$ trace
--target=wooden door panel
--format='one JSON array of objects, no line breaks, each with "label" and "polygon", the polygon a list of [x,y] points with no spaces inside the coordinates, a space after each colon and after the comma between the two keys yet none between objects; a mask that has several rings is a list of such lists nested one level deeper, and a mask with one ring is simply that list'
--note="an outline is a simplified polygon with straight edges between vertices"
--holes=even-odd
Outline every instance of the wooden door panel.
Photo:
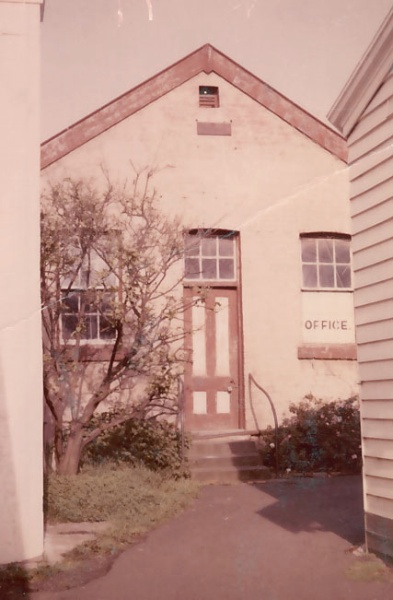
[{"label": "wooden door panel", "polygon": [[237,289],[211,288],[199,296],[189,288],[185,290],[186,299],[192,300],[186,314],[186,345],[189,350],[189,359],[186,364],[185,381],[185,410],[187,427],[192,430],[235,429],[239,427],[239,345],[238,322]]}]

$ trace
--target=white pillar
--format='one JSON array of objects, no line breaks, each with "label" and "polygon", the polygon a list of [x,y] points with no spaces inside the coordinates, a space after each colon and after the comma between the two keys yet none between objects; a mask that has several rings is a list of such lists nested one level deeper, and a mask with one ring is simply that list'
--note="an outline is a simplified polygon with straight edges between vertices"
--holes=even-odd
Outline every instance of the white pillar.
[{"label": "white pillar", "polygon": [[43,553],[42,398],[42,361],[39,272],[39,86],[40,6],[43,0],[0,0],[0,185],[0,459],[0,564],[24,560],[39,556]]}]

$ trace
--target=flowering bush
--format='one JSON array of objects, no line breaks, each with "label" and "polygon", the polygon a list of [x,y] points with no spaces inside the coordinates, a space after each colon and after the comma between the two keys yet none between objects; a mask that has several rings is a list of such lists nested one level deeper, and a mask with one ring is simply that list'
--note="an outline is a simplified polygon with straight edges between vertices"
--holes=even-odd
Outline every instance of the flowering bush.
[{"label": "flowering bush", "polygon": [[312,396],[308,396],[297,405],[291,403],[290,408],[292,416],[284,420],[278,431],[278,448],[276,449],[274,429],[270,427],[262,432],[260,438],[260,447],[263,463],[270,467],[275,467],[276,462],[276,452],[278,452],[278,458],[279,470],[288,472],[293,471],[302,473],[324,471],[337,471],[349,473],[356,473],[361,471],[361,444],[359,403],[356,397],[343,400],[327,402],[317,399]]}]

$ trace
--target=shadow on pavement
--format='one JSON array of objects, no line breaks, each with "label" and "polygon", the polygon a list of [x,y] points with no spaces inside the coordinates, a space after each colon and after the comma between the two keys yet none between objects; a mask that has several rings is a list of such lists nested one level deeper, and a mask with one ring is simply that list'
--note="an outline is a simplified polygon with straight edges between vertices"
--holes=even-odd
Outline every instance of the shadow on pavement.
[{"label": "shadow on pavement", "polygon": [[293,533],[318,531],[331,532],[346,540],[353,545],[361,545],[364,541],[364,531],[362,485],[361,476],[336,476],[327,478],[294,478],[278,481],[273,481],[261,484],[255,484],[255,487],[275,498],[276,502],[261,509],[258,513],[265,518]]}]

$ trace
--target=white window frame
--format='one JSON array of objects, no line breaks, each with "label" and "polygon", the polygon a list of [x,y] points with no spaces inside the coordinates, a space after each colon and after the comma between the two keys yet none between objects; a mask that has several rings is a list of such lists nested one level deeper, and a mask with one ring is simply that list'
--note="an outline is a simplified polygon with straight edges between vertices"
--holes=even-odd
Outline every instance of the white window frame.
[{"label": "white window frame", "polygon": [[[100,263],[102,268],[105,264],[96,252],[91,251],[90,257],[84,259],[89,262],[89,266],[82,264],[75,279],[71,285],[67,285],[67,279],[62,281],[61,292],[61,296],[62,308],[60,322],[61,337],[64,343],[71,344],[79,343],[85,345],[104,345],[113,344],[116,338],[116,332],[113,333],[113,337],[101,337],[99,332],[103,329],[100,327],[101,317],[105,317],[105,312],[101,313],[96,306],[94,310],[86,312],[82,317],[88,319],[96,317],[97,337],[84,337],[84,332],[76,334],[70,330],[65,333],[64,317],[69,317],[76,316],[79,321],[80,313],[80,303],[84,301],[89,304],[88,299],[83,297],[85,295],[105,294],[114,296],[116,293],[114,285],[114,278],[113,274],[109,274],[104,277],[98,277]],[[67,310],[67,296],[77,295],[78,311]],[[101,280],[105,279],[108,284],[108,286],[99,283],[95,284],[96,279]]]},{"label": "white window frame", "polygon": [[[214,230],[191,230],[185,234],[185,252],[184,281],[188,284],[193,283],[197,285],[204,284],[215,283],[233,285],[237,283],[238,277],[237,273],[238,267],[238,253],[237,249],[238,243],[238,235],[236,231]],[[231,260],[233,264],[233,277],[220,277],[220,261]],[[216,267],[215,269],[217,277],[203,277],[203,261],[212,261],[215,260]],[[219,239],[230,239],[232,243],[232,254],[221,254]],[[214,254],[204,252],[203,247],[203,240],[212,240],[213,238],[216,242],[216,250]],[[198,276],[190,277],[187,271],[187,261],[198,261]],[[195,254],[189,254],[189,247],[193,247],[188,244],[195,238],[195,245],[198,250]]]},{"label": "white window frame", "polygon": [[[302,290],[307,291],[349,292],[353,291],[352,257],[351,254],[351,238],[348,234],[325,233],[308,233],[300,235],[301,274],[302,280]],[[320,260],[321,244],[318,242],[326,240],[332,240],[333,244],[333,253],[332,260]],[[336,242],[344,241],[348,243],[349,261],[343,262],[337,261],[336,251]],[[321,285],[320,279],[321,277],[321,267],[328,266],[333,268],[334,286]],[[304,246],[303,242],[307,240],[313,240],[316,244],[316,256],[315,260],[304,260]],[[342,286],[338,285],[338,271],[340,267],[349,267],[350,279],[349,285]],[[304,267],[314,266],[316,270],[316,286],[306,285]]]}]

